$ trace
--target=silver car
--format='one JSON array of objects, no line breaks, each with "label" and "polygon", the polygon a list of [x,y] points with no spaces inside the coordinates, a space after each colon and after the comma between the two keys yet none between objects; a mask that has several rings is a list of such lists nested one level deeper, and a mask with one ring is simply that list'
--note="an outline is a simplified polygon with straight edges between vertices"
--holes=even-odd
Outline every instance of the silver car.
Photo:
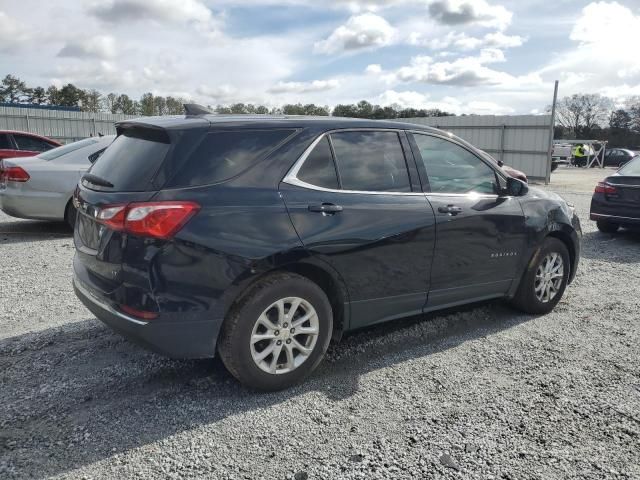
[{"label": "silver car", "polygon": [[113,140],[116,136],[110,135],[101,137],[93,137],[55,148],[32,157],[6,159],[0,162],[0,207],[6,214],[20,218],[47,220],[63,220],[73,226],[75,219],[75,210],[71,201],[72,195],[81,176]]}]

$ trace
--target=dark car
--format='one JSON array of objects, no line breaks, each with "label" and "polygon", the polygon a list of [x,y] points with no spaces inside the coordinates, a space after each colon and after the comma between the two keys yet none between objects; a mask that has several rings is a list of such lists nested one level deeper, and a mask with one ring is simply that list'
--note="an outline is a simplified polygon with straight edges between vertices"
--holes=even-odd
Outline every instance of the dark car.
[{"label": "dark car", "polygon": [[633,150],[620,148],[614,148],[610,149],[606,149],[604,159],[604,166],[614,166],[620,168],[628,162],[634,157],[638,156],[638,152]]},{"label": "dark car", "polygon": [[467,142],[437,129],[393,122],[335,118],[200,115],[138,119],[117,124],[117,137],[81,180],[74,197],[78,213],[75,231],[74,285],[77,295],[98,318],[127,337],[171,357],[212,357],[218,353],[229,371],[243,383],[259,389],[280,389],[299,381],[318,365],[332,339],[339,339],[344,332],[385,321],[487,299],[506,298],[523,311],[540,314],[552,310],[575,275],[580,251],[580,224],[571,206],[554,194],[540,191],[508,176]]},{"label": "dark car", "polygon": [[601,231],[607,233],[615,233],[621,227],[640,226],[640,157],[636,157],[615,173],[597,184],[592,199],[590,211],[590,219],[596,221],[597,228]]},{"label": "dark car", "polygon": [[0,130],[0,160],[9,158],[24,157],[30,157],[59,146],[62,144],[46,137],[24,132],[16,131]]}]

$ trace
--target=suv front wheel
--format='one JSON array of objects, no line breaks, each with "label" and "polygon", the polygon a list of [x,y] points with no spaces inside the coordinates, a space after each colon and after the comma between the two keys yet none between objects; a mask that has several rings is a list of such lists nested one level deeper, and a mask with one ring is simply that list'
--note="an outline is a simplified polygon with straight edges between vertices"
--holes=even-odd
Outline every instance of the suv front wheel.
[{"label": "suv front wheel", "polygon": [[250,387],[262,390],[280,390],[299,382],[313,371],[321,361],[328,347],[331,336],[333,316],[329,301],[321,288],[306,278],[292,273],[276,273],[257,282],[231,310],[223,325],[218,346],[219,355],[229,372],[242,383]]},{"label": "suv front wheel", "polygon": [[566,245],[557,238],[547,237],[544,241],[540,249],[534,256],[527,267],[516,294],[512,301],[513,305],[524,312],[534,314],[542,314],[550,312],[555,307],[562,297],[568,282],[571,267],[569,254]]}]

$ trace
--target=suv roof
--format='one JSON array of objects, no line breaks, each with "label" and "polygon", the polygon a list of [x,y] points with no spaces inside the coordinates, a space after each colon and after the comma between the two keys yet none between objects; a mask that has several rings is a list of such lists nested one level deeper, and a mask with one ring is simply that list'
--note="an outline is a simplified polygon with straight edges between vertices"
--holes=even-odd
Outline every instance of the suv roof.
[{"label": "suv roof", "polygon": [[442,135],[443,131],[432,127],[415,124],[385,120],[377,120],[353,118],[324,116],[276,115],[262,115],[240,114],[230,115],[222,114],[209,114],[205,115],[187,115],[144,117],[120,122],[115,125],[122,127],[133,124],[146,125],[162,128],[167,130],[193,128],[201,128],[207,125],[228,126],[272,127],[276,125],[280,127],[291,127],[312,126],[326,128],[329,123],[331,128],[375,128],[408,129],[438,132]]}]

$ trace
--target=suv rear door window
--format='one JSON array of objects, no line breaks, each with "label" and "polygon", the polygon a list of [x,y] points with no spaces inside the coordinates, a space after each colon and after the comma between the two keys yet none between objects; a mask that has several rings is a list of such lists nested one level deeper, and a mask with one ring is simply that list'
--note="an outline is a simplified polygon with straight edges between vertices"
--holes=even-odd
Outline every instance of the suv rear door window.
[{"label": "suv rear door window", "polygon": [[331,134],[331,140],[333,144],[337,167],[343,190],[369,191],[406,192],[411,192],[408,172],[402,147],[397,133],[388,131],[345,131]]},{"label": "suv rear door window", "polygon": [[425,166],[431,192],[438,193],[468,193],[472,192],[492,194],[496,193],[496,175],[493,169],[472,153],[460,146],[450,141],[433,136],[413,133],[413,135]]},{"label": "suv rear door window", "polygon": [[296,131],[289,129],[266,129],[257,130],[215,131],[207,134],[195,151],[181,164],[177,163],[177,173],[169,182],[168,187],[183,187],[203,185],[221,182],[239,174],[259,162],[291,135]]},{"label": "suv rear door window", "polygon": [[52,149],[53,145],[50,144],[43,140],[33,137],[26,135],[14,134],[14,139],[17,145],[19,150],[30,151],[43,152]]},{"label": "suv rear door window", "polygon": [[339,184],[334,162],[328,138],[324,137],[315,147],[304,162],[297,175],[298,179],[309,184],[330,189],[339,189]]},{"label": "suv rear door window", "polygon": [[90,173],[112,184],[115,191],[145,191],[149,188],[151,180],[164,160],[171,145],[160,141],[155,141],[157,135],[145,136],[143,129],[138,129],[135,133],[126,131],[115,139],[93,165],[90,169]]},{"label": "suv rear door window", "polygon": [[13,147],[12,143],[11,143],[8,135],[0,133],[0,149],[13,149]]}]

